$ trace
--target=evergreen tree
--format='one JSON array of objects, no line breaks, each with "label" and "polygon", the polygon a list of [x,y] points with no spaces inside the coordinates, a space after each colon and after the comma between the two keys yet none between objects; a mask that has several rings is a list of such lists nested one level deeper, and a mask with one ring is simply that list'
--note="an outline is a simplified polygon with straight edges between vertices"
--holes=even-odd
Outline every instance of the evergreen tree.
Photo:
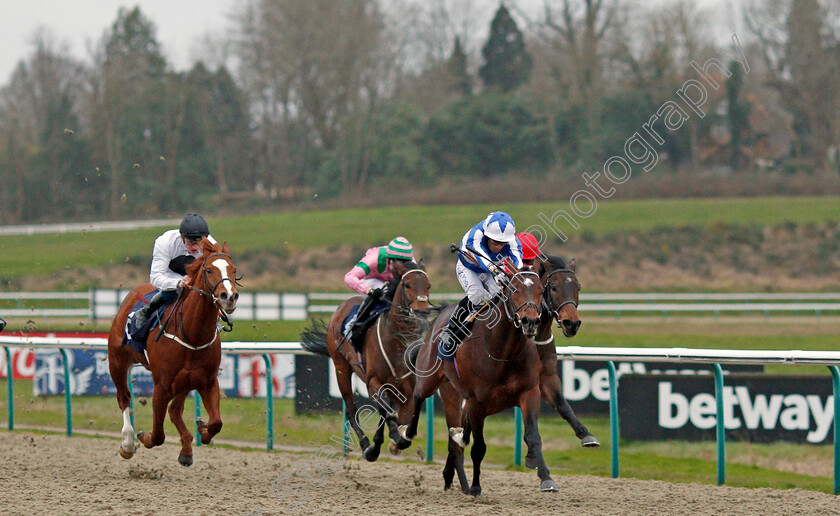
[{"label": "evergreen tree", "polygon": [[500,89],[505,92],[513,90],[528,80],[532,66],[532,57],[526,50],[523,35],[503,3],[497,11],[491,23],[490,35],[487,43],[482,49],[482,54],[486,63],[479,69],[479,74],[487,87]]},{"label": "evergreen tree", "polygon": [[738,62],[732,61],[729,66],[729,70],[731,75],[726,81],[726,86],[728,102],[728,121],[731,138],[730,142],[731,162],[732,167],[737,170],[740,166],[741,148],[744,142],[745,133],[749,130],[749,117],[751,109],[750,103],[740,100],[740,92],[744,81],[743,68]]},{"label": "evergreen tree", "polygon": [[467,70],[467,57],[461,44],[460,37],[456,36],[455,38],[453,51],[451,56],[447,61],[445,67],[446,72],[451,82],[451,87],[452,91],[462,94],[470,94],[472,90],[471,80]]}]

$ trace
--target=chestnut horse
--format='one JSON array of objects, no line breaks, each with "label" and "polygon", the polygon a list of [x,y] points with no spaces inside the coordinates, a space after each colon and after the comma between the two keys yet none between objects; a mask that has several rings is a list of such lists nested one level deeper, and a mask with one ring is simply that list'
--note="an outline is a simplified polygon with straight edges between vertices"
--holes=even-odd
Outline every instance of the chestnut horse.
[{"label": "chestnut horse", "polygon": [[[583,447],[597,447],[601,444],[578,419],[562,393],[562,385],[557,372],[557,358],[552,330],[554,320],[562,329],[564,336],[570,338],[576,335],[581,323],[577,308],[579,300],[580,284],[575,274],[576,262],[573,258],[568,264],[560,257],[550,256],[543,260],[538,260],[540,280],[544,286],[542,312],[538,329],[534,338],[541,364],[540,377],[540,388],[542,397],[568,422],[581,442]],[[525,463],[526,467],[533,469],[535,465],[535,458],[529,449]]]},{"label": "chestnut horse", "polygon": [[124,330],[128,316],[137,299],[155,289],[149,283],[131,290],[122,303],[112,325],[108,340],[108,354],[110,373],[117,390],[117,400],[123,416],[122,441],[119,454],[127,460],[135,454],[134,433],[130,419],[130,392],[127,384],[130,367],[138,362],[151,371],[154,383],[153,401],[153,428],[151,432],[137,432],[137,438],[147,448],[161,445],[165,439],[163,423],[168,408],[170,419],[178,430],[182,446],[178,460],[184,467],[192,464],[192,436],[183,420],[185,398],[194,388],[200,394],[209,417],[209,422],[197,421],[202,443],[208,444],[222,427],[219,409],[220,394],[217,378],[221,357],[221,344],[217,324],[221,309],[227,313],[233,313],[239,296],[235,282],[236,268],[230,257],[227,242],[220,246],[202,238],[202,256],[187,267],[187,274],[192,280],[191,287],[183,292],[175,303],[168,307],[161,319],[164,323],[162,328],[153,328],[147,339],[146,354],[137,353],[130,345],[122,346]]},{"label": "chestnut horse", "polygon": [[[309,351],[331,357],[335,367],[337,383],[345,403],[346,419],[358,438],[360,447],[366,460],[373,462],[379,457],[381,446],[384,441],[384,425],[388,424],[391,441],[390,451],[395,454],[409,446],[412,442],[399,433],[399,424],[407,424],[413,410],[412,400],[414,387],[414,376],[404,356],[407,348],[422,338],[422,334],[428,325],[426,318],[430,310],[429,297],[430,283],[421,259],[420,264],[398,262],[398,275],[388,285],[386,299],[392,297],[390,310],[380,315],[364,336],[363,363],[359,364],[356,352],[348,340],[343,337],[341,326],[353,306],[362,303],[362,297],[356,295],[342,303],[332,316],[325,331],[318,330],[316,326],[308,328],[301,336],[301,346]],[[351,379],[353,372],[366,384],[370,396],[377,406],[379,417],[372,446],[362,427],[372,430],[360,417],[364,411],[358,411],[354,400]]]},{"label": "chestnut horse", "polygon": [[[456,471],[463,493],[475,496],[480,495],[480,468],[486,449],[483,431],[485,417],[517,405],[523,412],[525,431],[524,439],[534,456],[543,492],[558,490],[543,459],[538,424],[540,404],[540,359],[533,340],[540,322],[543,287],[538,275],[530,271],[521,271],[510,275],[502,288],[501,299],[492,301],[490,315],[476,320],[471,332],[454,353],[454,360],[439,360],[437,346],[438,338],[457,305],[445,307],[434,321],[418,353],[415,364],[417,378],[414,394],[414,413],[406,432],[407,439],[416,436],[421,403],[439,389],[450,434],[447,461],[443,472],[445,490],[450,488]],[[472,486],[468,485],[463,465],[463,448],[469,441],[471,432],[475,439],[471,451],[474,471]]]}]

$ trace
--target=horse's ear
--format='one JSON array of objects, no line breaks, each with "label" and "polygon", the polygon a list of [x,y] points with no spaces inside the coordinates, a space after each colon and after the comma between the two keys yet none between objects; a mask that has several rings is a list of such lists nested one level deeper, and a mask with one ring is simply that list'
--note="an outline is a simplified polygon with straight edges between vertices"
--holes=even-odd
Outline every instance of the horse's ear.
[{"label": "horse's ear", "polygon": [[424,271],[426,270],[426,268],[423,257],[417,263],[417,264],[420,269]]},{"label": "horse's ear", "polygon": [[407,270],[407,269],[403,261],[399,260],[393,260],[395,269],[397,273],[397,275],[401,277],[403,275],[404,275]]},{"label": "horse's ear", "polygon": [[576,259],[574,258],[572,258],[568,264],[568,268],[573,271],[577,270],[576,269]]},{"label": "horse's ear", "polygon": [[230,254],[229,247],[226,241],[222,244],[221,248],[221,252],[225,254]]}]

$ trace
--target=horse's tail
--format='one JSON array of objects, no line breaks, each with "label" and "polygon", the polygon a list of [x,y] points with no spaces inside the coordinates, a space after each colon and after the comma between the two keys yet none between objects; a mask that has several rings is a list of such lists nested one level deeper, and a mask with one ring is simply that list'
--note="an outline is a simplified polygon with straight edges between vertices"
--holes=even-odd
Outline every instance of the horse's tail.
[{"label": "horse's tail", "polygon": [[304,329],[300,335],[300,343],[302,348],[313,353],[329,356],[327,341],[327,329],[326,324],[321,320],[314,319],[311,319],[312,324]]}]

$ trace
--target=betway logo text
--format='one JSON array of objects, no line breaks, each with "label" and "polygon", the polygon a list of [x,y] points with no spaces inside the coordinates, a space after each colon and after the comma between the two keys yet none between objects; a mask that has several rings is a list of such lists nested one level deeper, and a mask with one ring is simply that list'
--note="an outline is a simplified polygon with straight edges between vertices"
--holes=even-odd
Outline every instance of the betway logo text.
[{"label": "betway logo text", "polygon": [[[725,429],[734,430],[744,426],[749,429],[757,429],[761,427],[769,431],[779,426],[786,430],[810,430],[812,417],[817,427],[808,432],[806,439],[812,443],[820,443],[825,440],[832,423],[834,415],[833,395],[828,397],[824,405],[819,395],[812,394],[808,395],[794,394],[751,395],[748,388],[744,386],[723,386],[723,401],[724,423]],[[679,392],[673,392],[673,382],[662,381],[658,387],[658,423],[663,428],[676,429],[684,426],[689,422],[698,429],[709,429],[716,425],[716,404],[714,394],[700,393],[690,399]],[[735,416],[735,406],[738,406],[741,418]]]},{"label": "betway logo text", "polygon": [[[562,360],[562,374],[563,396],[570,401],[579,401],[591,396],[600,401],[609,401],[609,377],[607,368],[601,368],[590,373],[575,366],[575,362],[570,360]],[[644,362],[621,362],[616,364],[616,375],[617,379],[626,374],[644,374],[648,373],[698,375],[711,374],[711,370],[682,369],[675,364],[673,369],[654,369],[648,370]]]}]

